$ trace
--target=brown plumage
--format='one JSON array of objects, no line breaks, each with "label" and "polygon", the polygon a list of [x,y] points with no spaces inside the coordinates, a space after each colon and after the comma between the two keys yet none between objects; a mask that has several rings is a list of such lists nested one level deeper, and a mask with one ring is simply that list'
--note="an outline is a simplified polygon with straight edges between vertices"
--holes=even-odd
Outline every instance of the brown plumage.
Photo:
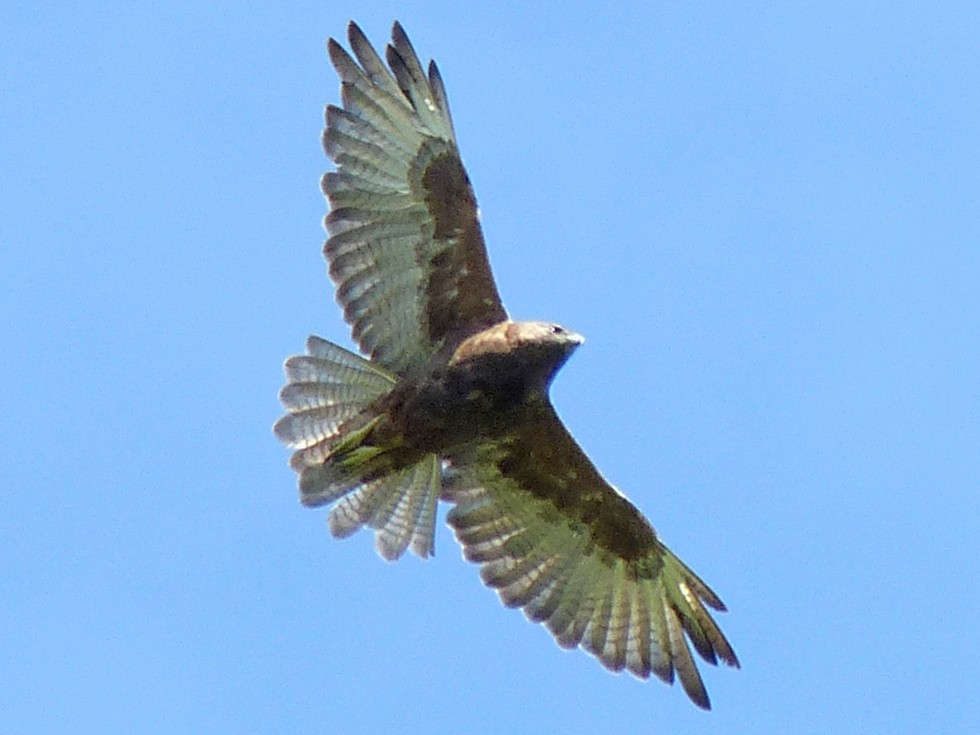
[{"label": "brown plumage", "polygon": [[559,420],[548,396],[549,383],[583,338],[552,323],[509,321],[493,280],[479,224],[475,197],[457,148],[443,83],[434,62],[425,74],[400,24],[395,24],[386,66],[354,23],[349,24],[349,40],[355,59],[331,38],[328,51],[341,79],[343,108],[328,106],[323,145],[338,169],[324,176],[323,189],[330,203],[325,254],[345,316],[366,359],[316,337],[308,339],[307,354],[286,360],[287,383],[280,395],[288,413],[275,425],[276,434],[295,450],[290,463],[298,473],[302,502],[311,506],[331,504],[330,529],[343,537],[366,525],[376,530],[376,546],[385,559],[398,559],[409,547],[422,558],[432,554],[436,505],[441,498],[453,505],[447,517],[468,559],[481,565],[481,575],[508,606],[521,607],[530,620],[545,624],[562,647],[583,646],[608,668],[671,682],[676,674],[693,702],[707,709],[710,702],[687,642],[708,662],[738,666],[738,659],[706,608],[726,609],[715,593],[663,545],[645,517],[599,473]]}]

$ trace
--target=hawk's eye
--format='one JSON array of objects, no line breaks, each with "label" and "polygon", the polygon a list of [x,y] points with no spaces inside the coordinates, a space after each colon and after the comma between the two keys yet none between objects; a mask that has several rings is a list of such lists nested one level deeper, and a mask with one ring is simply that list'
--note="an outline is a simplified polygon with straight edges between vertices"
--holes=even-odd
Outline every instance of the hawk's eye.
[{"label": "hawk's eye", "polygon": [[566,330],[562,327],[558,325],[551,325],[550,330],[552,334],[564,334]]}]

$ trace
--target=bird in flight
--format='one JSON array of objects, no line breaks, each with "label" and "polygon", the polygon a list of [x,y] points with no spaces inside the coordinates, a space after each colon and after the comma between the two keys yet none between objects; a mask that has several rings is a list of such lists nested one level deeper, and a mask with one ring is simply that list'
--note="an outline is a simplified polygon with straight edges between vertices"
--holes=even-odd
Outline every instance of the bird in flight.
[{"label": "bird in flight", "polygon": [[708,710],[710,702],[690,647],[708,662],[740,666],[734,651],[707,609],[726,610],[716,593],[664,545],[643,514],[601,475],[559,419],[547,393],[554,375],[584,339],[555,323],[511,320],[502,305],[487,259],[473,188],[460,159],[443,81],[434,62],[426,73],[401,25],[395,22],[384,62],[354,22],[347,29],[353,57],[331,38],[328,53],[341,81],[342,106],[327,106],[323,146],[337,169],[324,175],[321,186],[329,202],[324,252],[345,318],[365,358],[315,336],[308,338],[305,354],[287,358],[280,399],[286,411],[273,430],[293,451],[290,464],[298,474],[301,502],[308,507],[330,505],[329,529],[343,538],[366,526],[374,530],[377,551],[387,560],[398,559],[408,548],[422,558],[432,555],[438,501],[453,505],[446,516],[468,560],[479,564],[481,576],[508,607],[520,607],[531,621],[544,624],[563,648],[583,647],[609,669],[672,683],[676,676],[694,703]]}]

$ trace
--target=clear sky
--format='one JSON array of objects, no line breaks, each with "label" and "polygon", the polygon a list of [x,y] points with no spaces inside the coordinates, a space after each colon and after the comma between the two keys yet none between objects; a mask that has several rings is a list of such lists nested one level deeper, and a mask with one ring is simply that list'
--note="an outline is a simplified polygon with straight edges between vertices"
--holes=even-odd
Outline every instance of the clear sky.
[{"label": "clear sky", "polygon": [[[355,732],[963,733],[980,731],[980,499],[980,7],[975,3],[568,3],[432,2],[4,3],[0,9],[0,504],[0,731],[12,733]],[[378,45],[398,17],[423,58],[437,58],[446,82],[460,144],[481,204],[492,266],[511,314],[560,322],[589,338],[555,381],[554,399],[564,419],[603,472],[645,511],[668,544],[717,590],[731,610],[718,618],[744,664],[741,671],[705,668],[715,711],[699,712],[678,689],[607,673],[589,655],[559,650],[546,631],[501,606],[440,523],[435,560],[383,563],[366,532],[342,542],[329,537],[322,512],[301,509],[286,451],[272,436],[283,358],[301,350],[309,332],[350,344],[322,263],[321,110],[340,96],[323,44],[354,17]]]}]

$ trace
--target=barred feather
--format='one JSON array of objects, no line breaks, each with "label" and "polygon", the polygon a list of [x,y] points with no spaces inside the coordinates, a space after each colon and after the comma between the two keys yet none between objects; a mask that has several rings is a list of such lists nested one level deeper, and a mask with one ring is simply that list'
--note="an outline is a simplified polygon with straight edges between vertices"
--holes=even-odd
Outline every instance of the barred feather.
[{"label": "barred feather", "polygon": [[[553,429],[539,437],[526,427],[517,442],[499,441],[460,453],[453,461],[453,482],[444,493],[455,505],[446,517],[463,547],[465,557],[480,564],[483,581],[496,590],[506,607],[522,607],[529,620],[544,623],[561,647],[583,647],[611,671],[627,670],[641,679],[654,675],[670,684],[676,675],[690,698],[701,707],[710,707],[703,681],[691,655],[692,646],[705,661],[739,666],[733,650],[704,606],[725,609],[715,594],[651,533],[643,555],[633,560],[608,551],[591,526],[576,523],[573,509],[559,510],[548,497],[559,497],[576,478],[590,484],[594,480],[582,464],[571,467],[575,472],[553,473],[537,450],[546,439],[549,452],[567,436]],[[606,513],[601,523],[621,523],[608,514],[633,507],[610,488],[612,506],[597,506],[589,513]],[[539,484],[551,477],[558,485],[529,488],[522,484],[523,461]],[[588,496],[584,485],[562,501]]]},{"label": "barred feather", "polygon": [[290,357],[285,364],[287,383],[281,391],[280,398],[288,413],[275,424],[274,431],[283,442],[295,449],[289,464],[299,473],[300,498],[305,506],[319,506],[335,503],[329,516],[329,526],[334,536],[345,537],[366,525],[376,530],[376,548],[386,560],[398,559],[409,546],[421,558],[433,553],[435,511],[441,487],[440,463],[434,454],[406,469],[366,481],[359,467],[332,461],[339,442],[353,431],[364,432],[377,418],[366,413],[373,402],[388,393],[395,383],[395,377],[372,362],[317,337],[309,337],[306,355]]},{"label": "barred feather", "polygon": [[323,248],[344,314],[361,349],[379,363],[399,375],[412,371],[443,346],[445,341],[506,318],[489,270],[473,195],[460,162],[443,82],[433,63],[427,75],[401,26],[395,23],[384,61],[355,24],[350,24],[348,36],[353,56],[332,39],[328,45],[329,55],[341,79],[342,107],[328,106],[322,145],[339,170],[325,174],[321,183],[332,209],[325,222],[330,237]]}]

